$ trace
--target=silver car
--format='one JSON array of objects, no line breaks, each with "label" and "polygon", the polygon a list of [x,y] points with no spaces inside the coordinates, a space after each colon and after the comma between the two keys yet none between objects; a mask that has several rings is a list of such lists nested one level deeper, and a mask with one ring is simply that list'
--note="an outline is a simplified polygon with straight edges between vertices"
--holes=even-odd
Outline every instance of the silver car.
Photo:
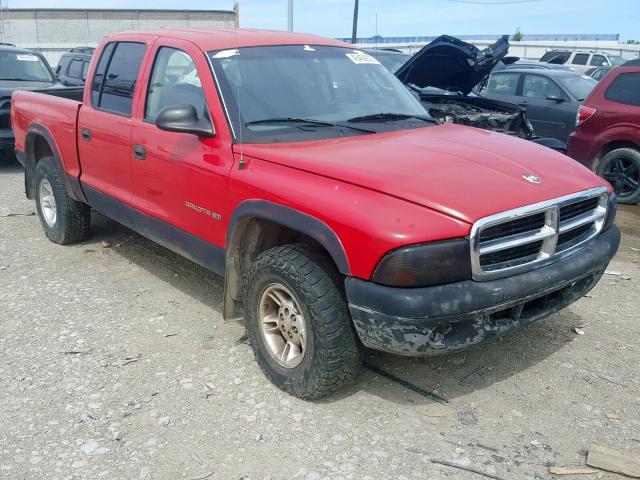
[{"label": "silver car", "polygon": [[584,73],[588,70],[595,67],[612,66],[618,66],[626,61],[620,56],[614,55],[604,52],[599,51],[595,52],[591,51],[581,50],[572,51],[568,50],[549,50],[540,58],[540,62],[546,62],[552,64],[566,65],[572,68],[577,72]]}]

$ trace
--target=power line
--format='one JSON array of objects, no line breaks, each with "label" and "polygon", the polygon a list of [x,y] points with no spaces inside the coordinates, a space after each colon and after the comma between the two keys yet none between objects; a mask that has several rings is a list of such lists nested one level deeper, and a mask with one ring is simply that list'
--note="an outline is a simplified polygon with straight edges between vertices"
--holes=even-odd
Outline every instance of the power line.
[{"label": "power line", "polygon": [[8,7],[7,3],[9,3],[5,0],[0,0],[0,39],[4,41],[6,41],[7,37],[7,34],[5,26],[5,11]]}]

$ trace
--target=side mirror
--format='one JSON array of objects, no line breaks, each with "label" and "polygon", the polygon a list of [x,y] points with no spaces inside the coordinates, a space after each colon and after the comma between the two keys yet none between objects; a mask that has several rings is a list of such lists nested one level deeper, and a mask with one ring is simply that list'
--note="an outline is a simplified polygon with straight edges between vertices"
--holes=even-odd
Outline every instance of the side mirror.
[{"label": "side mirror", "polygon": [[562,97],[555,95],[550,95],[546,97],[547,100],[551,100],[557,103],[561,103],[565,101],[566,100]]},{"label": "side mirror", "polygon": [[193,105],[179,105],[175,106],[168,106],[161,110],[155,119],[155,123],[158,128],[165,131],[193,134],[202,137],[213,137],[215,133],[212,123],[207,119],[198,117],[197,111]]}]

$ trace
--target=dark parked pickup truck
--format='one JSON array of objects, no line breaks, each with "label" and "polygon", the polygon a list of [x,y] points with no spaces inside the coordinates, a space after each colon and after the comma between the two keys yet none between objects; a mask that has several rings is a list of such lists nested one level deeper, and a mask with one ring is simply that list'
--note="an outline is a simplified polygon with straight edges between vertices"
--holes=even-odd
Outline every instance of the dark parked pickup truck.
[{"label": "dark parked pickup truck", "polygon": [[0,161],[14,150],[14,138],[10,123],[11,97],[13,92],[17,90],[27,90],[36,91],[54,89],[58,89],[63,86],[58,83],[50,67],[44,58],[38,53],[6,44],[0,44]]},{"label": "dark parked pickup truck", "polygon": [[434,121],[411,92],[373,57],[347,44],[310,35],[251,30],[166,29],[108,36],[97,48],[82,101],[39,93],[15,92],[12,109],[17,155],[24,165],[26,196],[35,199],[42,226],[49,240],[63,245],[87,238],[92,208],[225,277],[224,318],[244,321],[258,363],[272,383],[294,395],[315,399],[338,389],[357,374],[363,346],[404,355],[432,355],[457,350],[532,323],[576,301],[595,285],[619,246],[619,232],[614,223],[616,199],[607,182],[562,154],[505,134]]}]

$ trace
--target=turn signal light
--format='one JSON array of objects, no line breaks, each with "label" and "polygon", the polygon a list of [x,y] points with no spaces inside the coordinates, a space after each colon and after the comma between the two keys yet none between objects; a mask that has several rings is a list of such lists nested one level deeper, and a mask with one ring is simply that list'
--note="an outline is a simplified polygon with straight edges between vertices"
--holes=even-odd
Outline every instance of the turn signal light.
[{"label": "turn signal light", "polygon": [[576,119],[576,126],[578,126],[585,122],[595,114],[597,110],[594,108],[582,105],[579,108]]}]

